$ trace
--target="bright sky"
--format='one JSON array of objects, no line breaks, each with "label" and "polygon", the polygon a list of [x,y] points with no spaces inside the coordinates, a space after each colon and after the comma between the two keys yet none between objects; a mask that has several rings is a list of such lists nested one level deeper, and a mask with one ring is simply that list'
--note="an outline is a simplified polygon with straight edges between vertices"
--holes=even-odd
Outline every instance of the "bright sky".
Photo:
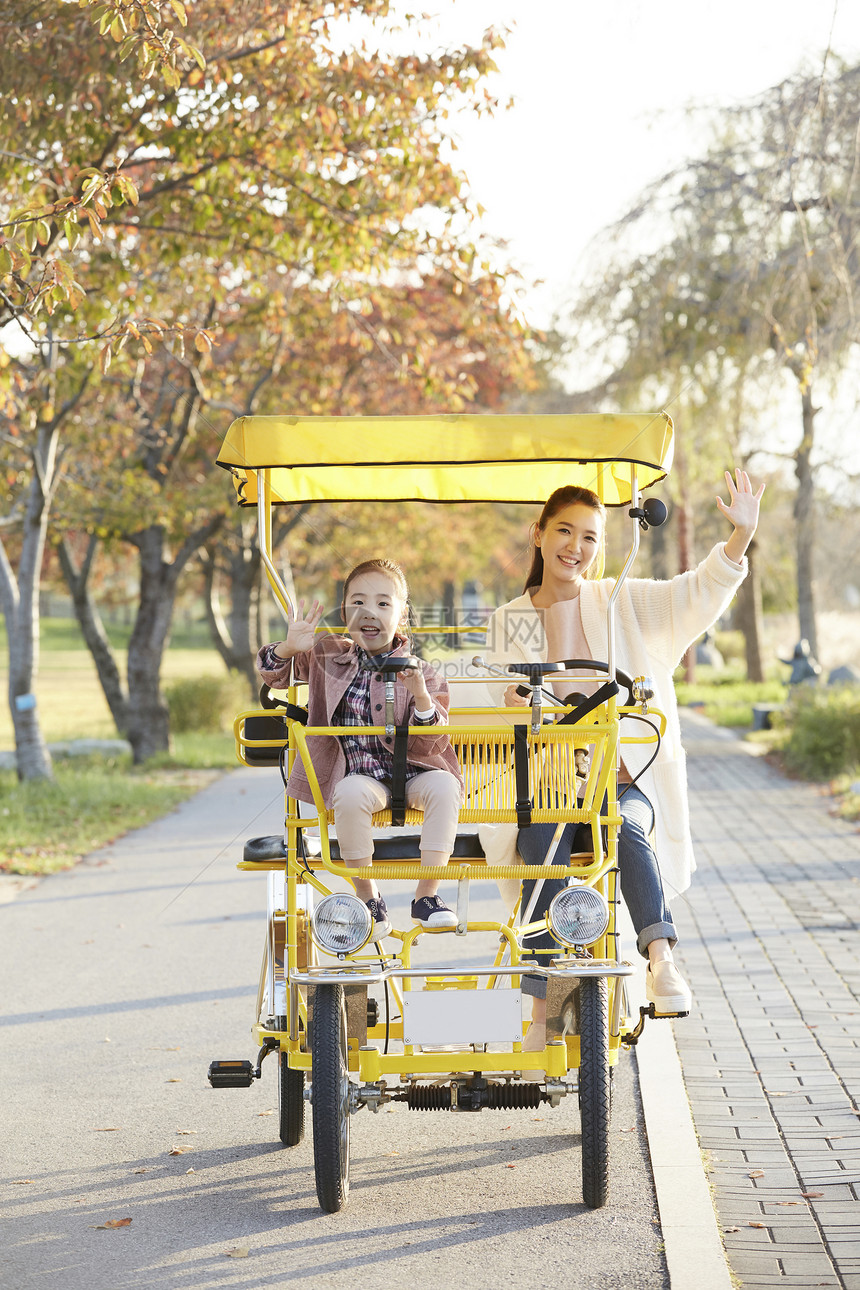
[{"label": "bright sky", "polygon": [[[802,64],[817,72],[832,35],[832,50],[843,57],[860,56],[860,4],[855,0],[723,0],[715,6],[694,0],[434,0],[438,43],[478,43],[486,26],[512,26],[506,49],[499,54],[494,89],[502,100],[515,95],[515,107],[492,118],[460,121],[458,162],[469,177],[475,198],[487,209],[486,231],[509,242],[510,251],[527,278],[544,278],[545,286],[529,292],[525,305],[530,322],[543,327],[564,299],[578,262],[595,233],[619,216],[643,186],[696,150],[702,134],[687,106],[737,103],[784,79]],[[421,7],[396,0],[400,13]]]}]

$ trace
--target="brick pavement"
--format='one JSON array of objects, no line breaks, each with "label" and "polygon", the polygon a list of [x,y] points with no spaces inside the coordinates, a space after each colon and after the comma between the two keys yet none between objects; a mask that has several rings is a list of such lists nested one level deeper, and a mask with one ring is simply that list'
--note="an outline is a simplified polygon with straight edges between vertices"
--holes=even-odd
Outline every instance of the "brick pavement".
[{"label": "brick pavement", "polygon": [[689,761],[692,823],[698,866],[691,890],[672,904],[681,939],[676,956],[693,990],[693,1012],[673,1027],[700,1144],[705,1154],[731,1270],[743,1287],[860,1287],[860,939],[856,933],[860,898],[860,832],[829,814],[827,799],[816,786],[786,780],[733,734],[685,712],[684,732]]}]

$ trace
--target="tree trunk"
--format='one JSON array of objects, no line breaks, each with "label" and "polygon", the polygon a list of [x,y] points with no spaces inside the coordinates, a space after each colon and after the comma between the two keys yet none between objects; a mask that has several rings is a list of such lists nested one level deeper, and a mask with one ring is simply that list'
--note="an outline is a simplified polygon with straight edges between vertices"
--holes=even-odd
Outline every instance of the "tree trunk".
[{"label": "tree trunk", "polygon": [[763,682],[765,678],[761,650],[763,632],[762,621],[762,605],[761,586],[758,571],[757,544],[753,540],[747,551],[749,574],[738,590],[736,603],[735,620],[744,637],[746,661],[747,679],[752,682]]},{"label": "tree trunk", "polygon": [[794,508],[796,532],[798,614],[800,638],[808,641],[812,655],[818,659],[818,649],[813,577],[813,554],[815,527],[814,481],[811,459],[814,440],[814,419],[818,411],[812,404],[811,387],[801,387],[803,435],[795,455],[795,469],[798,485]]},{"label": "tree trunk", "polygon": [[231,605],[227,621],[221,610],[217,584],[217,548],[211,547],[204,561],[206,615],[213,641],[227,669],[237,671],[248,680],[252,699],[257,697],[258,683],[254,662],[256,651],[252,649],[250,635],[251,623],[256,617],[255,602],[259,578],[259,561],[247,561],[241,552],[221,550],[228,560]]},{"label": "tree trunk", "polygon": [[135,623],[129,643],[127,670],[128,684],[128,737],[132,746],[134,764],[139,764],[159,752],[170,751],[169,711],[160,691],[160,671],[163,653],[168,641],[176,590],[177,570],[164,560],[165,533],[162,527],[155,525],[135,535],[134,542],[140,552],[140,598]]},{"label": "tree trunk", "polygon": [[98,546],[98,538],[94,534],[89,539],[86,556],[79,570],[76,566],[70,543],[64,537],[58,548],[60,564],[71,595],[78,623],[96,666],[99,681],[119,734],[125,738],[128,726],[128,701],[118,666],[98,609],[92,598],[89,586],[89,577],[93,558]]},{"label": "tree trunk", "polygon": [[20,556],[17,580],[0,542],[0,598],[6,622],[8,645],[8,697],[14,729],[18,780],[53,779],[53,772],[50,754],[42,734],[33,688],[34,679],[38,670],[39,638],[39,593],[44,549],[55,473],[59,420],[39,428],[33,458],[34,470],[23,521]]},{"label": "tree trunk", "polygon": [[134,763],[139,764],[155,754],[170,750],[169,713],[160,691],[160,671],[164,650],[167,646],[179,576],[193,554],[211,538],[220,526],[224,516],[214,516],[202,529],[190,535],[169,564],[165,559],[167,536],[163,526],[154,525],[133,535],[128,539],[139,551],[140,579],[140,601],[129,645],[127,670],[128,682],[128,721],[127,736],[131,742]]},{"label": "tree trunk", "polygon": [[651,566],[651,576],[658,580],[666,580],[671,577],[668,561],[668,525],[664,524],[650,529],[647,535],[647,539],[650,546]]}]

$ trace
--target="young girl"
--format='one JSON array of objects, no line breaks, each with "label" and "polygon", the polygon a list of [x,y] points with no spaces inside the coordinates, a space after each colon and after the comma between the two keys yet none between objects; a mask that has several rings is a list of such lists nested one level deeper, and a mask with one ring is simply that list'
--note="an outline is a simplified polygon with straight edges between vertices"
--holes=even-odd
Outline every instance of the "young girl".
[{"label": "young girl", "polygon": [[[620,810],[623,820],[618,843],[621,889],[635,928],[640,953],[647,958],[646,997],[660,1013],[689,1011],[691,994],[673,961],[672,949],[677,939],[666,893],[681,893],[689,884],[694,864],[688,814],[685,764],[672,673],[688,647],[724,612],[747,572],[745,552],[755,532],[764,484],[754,493],[746,472],[737,470],[735,480],[726,472],[730,503],[717,499],[717,506],[733,527],[728,540],[717,545],[696,569],[666,581],[627,579],[616,604],[616,649],[618,666],[632,676],[651,676],[655,705],[667,716],[667,727],[656,761],[637,779],[652,752],[646,745],[626,745],[619,775]],[[547,501],[533,531],[534,555],[523,595],[496,610],[488,626],[488,659],[508,662],[607,658],[606,607],[615,582],[596,573],[604,537],[605,511],[598,497],[588,489],[569,486],[557,489]],[[545,1048],[546,980],[523,976],[523,992],[533,994],[533,1021],[523,1050],[536,1051]],[[528,863],[542,863],[556,826],[538,824],[519,831],[515,847]],[[563,882],[546,880],[532,916],[540,919]],[[556,855],[560,864],[569,856],[573,827],[568,825]],[[531,948],[551,950],[556,944],[548,932],[529,939]],[[512,683],[505,692],[506,706],[526,704]],[[523,883],[522,903],[526,908],[534,883]],[[656,854],[649,839],[655,830]],[[580,678],[573,688],[584,688]]]},{"label": "young girl", "polygon": [[[317,601],[305,615],[303,600],[296,615],[289,618],[286,640],[261,648],[256,662],[265,685],[282,690],[290,684],[291,663],[296,681],[308,681],[310,726],[367,726],[384,724],[384,684],[366,664],[368,657],[408,654],[407,614],[408,586],[401,568],[389,559],[371,559],[356,566],[345,580],[341,613],[349,634],[313,636],[324,610]],[[418,669],[397,673],[394,723],[428,727],[427,734],[409,736],[407,748],[406,804],[424,809],[420,862],[434,866],[446,865],[453,847],[464,784],[454,750],[441,728],[446,725],[449,700],[447,683],[421,661]],[[390,804],[393,763],[393,737],[348,736],[309,737],[309,749],[326,806],[334,809],[334,822],[342,860],[357,868],[372,864],[372,815]],[[411,909],[412,920],[430,931],[449,931],[457,926],[456,914],[437,897],[438,880],[419,881]],[[368,904],[374,923],[371,941],[380,941],[391,929],[385,902],[372,880],[355,878],[356,893]],[[291,796],[311,803],[313,799],[303,765],[297,760],[287,786]]]}]

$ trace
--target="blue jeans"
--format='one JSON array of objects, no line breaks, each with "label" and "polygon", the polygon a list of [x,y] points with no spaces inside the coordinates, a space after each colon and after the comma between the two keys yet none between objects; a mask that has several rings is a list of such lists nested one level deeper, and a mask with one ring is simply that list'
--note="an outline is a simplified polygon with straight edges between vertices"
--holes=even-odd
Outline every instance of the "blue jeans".
[{"label": "blue jeans", "polygon": [[[666,902],[657,858],[649,840],[654,823],[652,803],[634,784],[627,789],[620,801],[620,811],[623,821],[618,838],[618,858],[621,890],[637,935],[637,947],[642,957],[647,957],[647,947],[654,940],[667,938],[674,947],[677,937],[670,910]],[[536,864],[543,861],[556,828],[552,823],[541,823],[519,830],[517,848],[526,863]],[[567,885],[564,879],[549,879],[544,882],[529,921],[536,921],[545,914],[554,896]],[[524,950],[553,950],[559,945],[549,930],[531,934],[524,942]],[[577,825],[567,824],[562,835],[552,863],[567,864]],[[539,997],[546,996],[546,978],[523,976],[522,992]],[[530,879],[522,883],[521,916],[528,906],[536,880]],[[541,955],[538,960],[546,963],[548,956]]]}]

